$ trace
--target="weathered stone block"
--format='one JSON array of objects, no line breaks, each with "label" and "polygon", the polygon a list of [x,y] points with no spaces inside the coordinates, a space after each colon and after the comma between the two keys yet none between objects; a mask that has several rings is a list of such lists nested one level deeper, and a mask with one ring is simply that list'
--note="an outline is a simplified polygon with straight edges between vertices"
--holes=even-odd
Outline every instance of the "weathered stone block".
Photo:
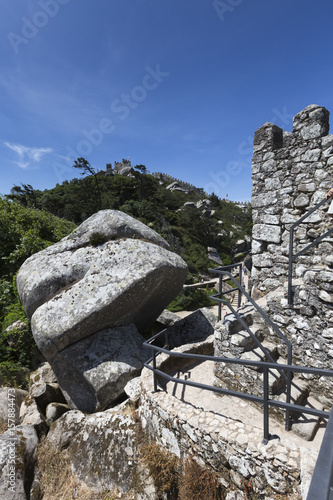
[{"label": "weathered stone block", "polygon": [[302,193],[298,196],[297,197],[294,201],[294,206],[297,207],[304,207],[309,205],[309,196]]},{"label": "weathered stone block", "polygon": [[22,500],[27,498],[26,492],[31,484],[33,479],[33,470],[36,459],[36,450],[38,442],[38,438],[36,432],[32,427],[22,426],[18,426],[14,429],[9,429],[0,436],[0,496],[2,500]]},{"label": "weathered stone block", "polygon": [[121,396],[128,381],[139,375],[145,361],[150,357],[150,353],[143,345],[144,340],[138,332],[134,325],[128,325],[100,331],[86,339],[80,341],[57,354],[52,363],[53,369],[61,386],[64,395],[71,409],[76,409],[89,413],[103,410],[109,406]]},{"label": "weathered stone block", "polygon": [[273,266],[273,262],[271,257],[266,254],[262,254],[258,255],[254,255],[252,261],[253,259],[253,265],[260,268],[265,267],[271,267]]},{"label": "weathered stone block", "polygon": [[271,151],[282,148],[283,144],[283,130],[277,126],[271,123],[267,122],[255,132],[254,141],[254,151],[263,150],[269,150]]},{"label": "weathered stone block", "polygon": [[293,133],[298,135],[304,140],[310,140],[310,139],[322,137],[327,135],[329,130],[329,112],[324,108],[320,106],[316,105],[310,105],[303,110],[294,117],[293,122]]},{"label": "weathered stone block", "polygon": [[[47,441],[52,444],[59,450],[65,448],[72,461],[73,469],[78,478],[94,491],[102,493],[108,490],[120,489],[125,498],[130,498],[129,492],[132,488],[137,491],[140,487],[140,470],[136,440],[136,433],[137,423],[133,417],[127,405],[123,404],[113,409],[87,416],[80,412],[70,410],[54,423],[47,437]],[[142,483],[142,492],[145,498],[155,498],[145,495],[145,485]]]},{"label": "weathered stone block", "polygon": [[275,243],[280,243],[281,241],[281,227],[279,226],[263,224],[258,224],[254,226],[253,231],[253,238],[259,240]]},{"label": "weathered stone block", "polygon": [[49,426],[50,426],[57,420],[65,413],[70,410],[69,406],[67,404],[57,403],[51,403],[47,406],[46,411],[46,419]]},{"label": "weathered stone block", "polygon": [[204,340],[214,333],[214,329],[216,322],[216,316],[209,310],[205,308],[202,308],[182,319],[167,329],[170,348],[177,347],[186,344],[198,342]]},{"label": "weathered stone block", "polygon": [[320,160],[322,152],[321,153],[321,149],[310,149],[301,155],[301,161],[308,162],[316,162]]},{"label": "weathered stone block", "polygon": [[63,395],[58,383],[35,383],[31,388],[29,397],[34,398],[39,408],[45,416],[46,408],[49,404],[54,402],[59,403],[64,403],[66,402]]},{"label": "weathered stone block", "polygon": [[44,416],[38,406],[35,400],[28,395],[23,402],[20,409],[20,416],[21,424],[25,426],[32,426],[35,430],[39,436],[47,433],[48,429],[48,425]]}]

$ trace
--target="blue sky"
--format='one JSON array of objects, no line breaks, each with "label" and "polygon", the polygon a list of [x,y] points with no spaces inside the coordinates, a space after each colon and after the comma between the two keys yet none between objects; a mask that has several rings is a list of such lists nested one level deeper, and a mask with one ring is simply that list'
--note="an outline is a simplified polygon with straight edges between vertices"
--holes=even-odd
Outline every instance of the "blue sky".
[{"label": "blue sky", "polygon": [[79,175],[72,167],[74,159],[83,155],[96,169],[104,169],[107,163],[130,157],[132,164],[145,164],[150,172],[164,172],[232,200],[249,200],[251,196],[251,160],[254,131],[269,120],[286,130],[292,130],[292,117],[309,104],[320,104],[333,113],[332,70],[332,35],[333,3],[329,0],[114,0],[17,0],[0,3],[0,62],[0,193],[7,194],[14,184],[30,184],[37,189],[47,189]]}]

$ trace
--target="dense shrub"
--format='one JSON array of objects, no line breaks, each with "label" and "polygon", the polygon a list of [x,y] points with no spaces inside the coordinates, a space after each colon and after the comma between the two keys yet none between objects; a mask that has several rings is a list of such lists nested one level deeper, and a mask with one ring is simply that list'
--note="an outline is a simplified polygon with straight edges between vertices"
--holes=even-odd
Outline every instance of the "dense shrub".
[{"label": "dense shrub", "polygon": [[[28,319],[21,305],[16,288],[15,275],[24,261],[33,254],[54,243],[76,228],[74,224],[64,219],[60,219],[49,213],[15,202],[11,202],[0,197],[0,333],[0,372],[4,381],[4,374],[19,373],[22,367],[31,368],[38,353],[34,343]],[[20,320],[19,328],[15,328],[8,332],[7,327]],[[10,376],[11,382],[14,378]]]},{"label": "dense shrub", "polygon": [[178,295],[169,305],[167,309],[173,312],[176,312],[184,310],[195,310],[202,307],[212,306],[218,304],[208,297],[217,293],[216,289],[209,288],[184,288]]}]

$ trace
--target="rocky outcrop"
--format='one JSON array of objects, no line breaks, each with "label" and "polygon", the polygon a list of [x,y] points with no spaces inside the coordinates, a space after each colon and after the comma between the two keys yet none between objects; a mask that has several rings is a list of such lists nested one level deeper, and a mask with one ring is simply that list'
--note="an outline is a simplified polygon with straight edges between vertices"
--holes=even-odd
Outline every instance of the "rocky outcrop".
[{"label": "rocky outcrop", "polygon": [[[162,247],[168,246],[164,240],[153,231],[130,217],[118,212],[106,211],[100,212],[84,223],[67,238],[29,258],[22,266],[17,279],[19,294],[27,313],[31,318],[32,330],[36,343],[45,357],[50,360],[60,351],[80,340],[109,327],[134,323],[139,330],[144,330],[162,311],[180,290],[186,275],[187,267],[180,257]],[[89,240],[97,229],[107,239],[118,238],[95,246],[89,245]]]},{"label": "rocky outcrop", "polygon": [[144,339],[138,332],[134,325],[120,327],[103,330],[77,343],[58,353],[53,360],[52,365],[67,401],[72,409],[79,409],[87,413],[91,413],[103,410],[118,399],[124,392],[124,388],[130,379],[139,375],[144,363],[148,358],[150,354],[143,346]]},{"label": "rocky outcrop", "polygon": [[166,343],[172,348],[192,343],[202,342],[214,333],[214,327],[216,323],[216,316],[208,308],[202,308],[185,317],[172,325],[168,326],[167,331],[168,339]]},{"label": "rocky outcrop", "polygon": [[150,495],[149,490],[150,482],[147,474],[140,465],[137,438],[138,425],[131,408],[126,402],[114,409],[109,410],[86,417],[82,412],[71,411],[62,416],[54,425],[48,435],[47,440],[56,450],[60,451],[65,449],[71,459],[75,475],[93,491],[103,492],[117,488],[125,494],[127,498],[132,498],[131,489],[143,494],[134,497],[150,500],[157,498],[154,492]]},{"label": "rocky outcrop", "polygon": [[208,247],[207,249],[208,255],[209,260],[213,261],[215,264],[222,265],[222,261],[220,256],[216,248],[212,247]]},{"label": "rocky outcrop", "polygon": [[166,326],[171,326],[181,319],[180,318],[177,314],[166,309],[165,309],[156,320],[157,323],[161,325],[161,329]]},{"label": "rocky outcrop", "polygon": [[178,182],[174,182],[172,183],[165,188],[171,191],[178,191],[186,193],[188,193],[188,191],[180,186]]},{"label": "rocky outcrop", "polygon": [[[37,370],[30,375],[29,391],[20,405],[19,416],[19,422],[24,426],[30,426],[34,428],[38,436],[46,435],[50,425],[65,412],[69,410],[68,406],[50,364],[43,362]],[[60,404],[60,408],[56,407]]]},{"label": "rocky outcrop", "polygon": [[201,215],[208,216],[212,215],[215,213],[212,209],[212,204],[211,200],[207,199],[202,199],[197,202],[185,202],[183,206],[179,211],[181,211],[188,208],[193,209],[197,209],[203,214]]},{"label": "rocky outcrop", "polygon": [[46,358],[50,360],[60,351],[72,344],[97,332],[109,327],[134,323],[140,332],[145,330],[179,292],[186,277],[186,264],[175,254],[145,241],[128,239],[109,242],[94,248],[85,248],[76,251],[74,256],[62,254],[55,259],[54,266],[59,271],[74,259],[73,266],[84,267],[80,278],[76,278],[73,285],[61,290],[36,310],[31,319],[32,330],[37,345]]},{"label": "rocky outcrop", "polygon": [[125,239],[137,239],[152,243],[163,248],[169,249],[167,242],[155,232],[140,222],[121,212],[110,210],[104,210],[95,214],[85,221],[72,233],[59,242],[28,258],[21,267],[17,277],[17,286],[21,302],[29,318],[33,315],[37,308],[49,300],[61,290],[71,286],[76,282],[82,279],[88,271],[92,263],[98,256],[99,247],[102,243]]},{"label": "rocky outcrop", "polygon": [[142,347],[143,339],[137,331],[144,331],[159,315],[181,289],[187,273],[187,266],[179,256],[168,250],[168,245],[163,238],[143,224],[121,212],[106,210],[96,214],[82,224],[73,233],[56,244],[30,257],[20,269],[17,280],[19,294],[27,313],[31,318],[33,336],[41,352],[51,363],[70,408],[90,412],[105,409],[121,395],[127,382],[133,377],[137,376],[147,356]]}]

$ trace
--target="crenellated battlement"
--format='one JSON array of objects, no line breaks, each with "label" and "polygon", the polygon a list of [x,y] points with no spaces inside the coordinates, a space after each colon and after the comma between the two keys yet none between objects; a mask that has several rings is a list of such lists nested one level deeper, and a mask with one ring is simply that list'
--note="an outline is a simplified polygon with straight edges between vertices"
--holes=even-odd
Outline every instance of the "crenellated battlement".
[{"label": "crenellated battlement", "polygon": [[281,128],[274,124],[267,122],[255,132],[254,141],[254,155],[264,152],[273,152],[285,148],[301,146],[307,146],[309,141],[320,139],[328,135],[329,129],[329,111],[323,107],[316,105],[310,105],[294,116],[293,121],[293,129],[292,133],[287,131],[285,132]]}]

